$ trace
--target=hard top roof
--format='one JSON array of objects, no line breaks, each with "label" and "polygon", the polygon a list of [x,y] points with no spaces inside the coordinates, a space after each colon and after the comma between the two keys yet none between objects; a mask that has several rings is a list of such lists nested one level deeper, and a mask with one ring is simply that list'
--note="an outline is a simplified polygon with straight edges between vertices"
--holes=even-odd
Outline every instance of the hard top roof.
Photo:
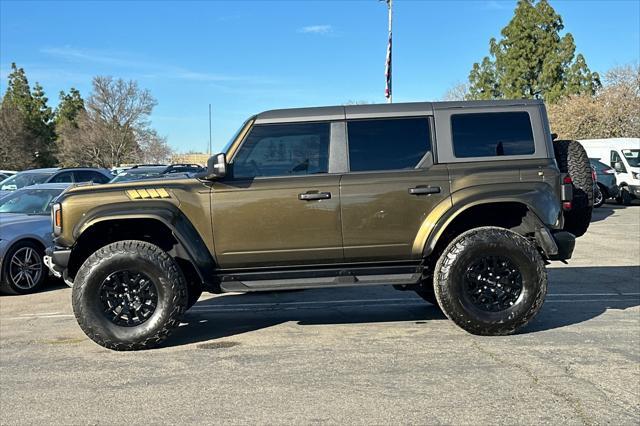
[{"label": "hard top roof", "polygon": [[304,108],[281,109],[264,111],[256,115],[256,124],[284,122],[340,120],[347,118],[364,118],[368,116],[385,117],[412,115],[432,115],[434,110],[465,108],[497,107],[514,106],[541,105],[542,100],[503,100],[469,101],[425,102],[381,104],[371,104],[336,106],[329,106]]}]

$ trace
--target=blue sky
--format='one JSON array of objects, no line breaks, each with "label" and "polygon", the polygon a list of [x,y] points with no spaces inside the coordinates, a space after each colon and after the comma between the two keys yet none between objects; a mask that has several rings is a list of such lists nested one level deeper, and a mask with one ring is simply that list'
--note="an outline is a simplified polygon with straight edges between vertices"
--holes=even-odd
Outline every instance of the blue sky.
[{"label": "blue sky", "polygon": [[[77,87],[85,97],[90,93],[92,76],[105,75],[136,80],[157,98],[158,104],[151,117],[152,123],[177,151],[206,150],[208,139],[208,103],[213,105],[213,149],[220,149],[246,117],[266,109],[341,104],[350,101],[384,102],[384,63],[386,48],[386,6],[376,0],[348,1],[241,1],[225,2],[185,1],[37,2],[0,0],[0,91],[6,90],[6,76],[12,61],[25,68],[31,83],[41,82],[54,106],[60,90]],[[449,87],[466,79],[472,63],[488,53],[488,39],[498,34],[511,18],[516,1],[394,1],[394,102],[440,99]],[[612,66],[638,62],[640,53],[640,1],[551,1],[552,6],[563,16],[566,30],[574,34],[578,52],[583,52],[591,69],[602,73]]]}]

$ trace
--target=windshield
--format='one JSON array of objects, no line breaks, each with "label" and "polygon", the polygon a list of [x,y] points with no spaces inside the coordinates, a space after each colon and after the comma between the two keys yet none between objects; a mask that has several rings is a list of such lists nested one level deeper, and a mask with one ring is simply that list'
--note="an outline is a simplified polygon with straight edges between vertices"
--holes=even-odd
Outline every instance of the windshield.
[{"label": "windshield", "polygon": [[229,149],[232,144],[236,139],[249,122],[253,120],[256,117],[252,117],[246,121],[242,124],[228,141],[224,147],[223,148],[221,152],[227,154]]},{"label": "windshield", "polygon": [[109,182],[112,183],[123,182],[137,180],[145,179],[155,177],[159,177],[161,173],[166,168],[162,168],[155,170],[143,170],[139,169],[126,171],[119,174]]},{"label": "windshield", "polygon": [[64,189],[33,189],[25,189],[17,191],[0,199],[0,213],[16,213],[42,215],[50,213],[52,203]]},{"label": "windshield", "polygon": [[630,166],[633,167],[640,167],[640,150],[635,149],[637,150],[622,150],[622,152]]},{"label": "windshield", "polygon": [[43,183],[53,174],[51,173],[33,173],[19,173],[4,180],[0,184],[0,190],[13,191],[24,187],[33,185]]}]

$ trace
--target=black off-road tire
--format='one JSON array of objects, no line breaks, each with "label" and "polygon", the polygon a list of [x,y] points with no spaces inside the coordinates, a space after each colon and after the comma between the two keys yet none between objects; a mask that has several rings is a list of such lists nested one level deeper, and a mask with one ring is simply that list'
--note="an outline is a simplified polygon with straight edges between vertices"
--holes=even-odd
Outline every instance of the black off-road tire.
[{"label": "black off-road tire", "polygon": [[[73,310],[78,323],[87,336],[100,345],[110,349],[121,351],[149,349],[157,346],[167,338],[173,329],[177,327],[186,309],[188,300],[186,280],[175,261],[165,252],[155,245],[146,242],[134,240],[127,240],[113,243],[101,248],[90,256],[83,264],[79,270],[74,281],[72,296]],[[100,297],[100,288],[109,275],[123,270],[145,273],[153,283],[157,291],[157,306],[147,321],[135,326],[124,326],[115,324],[104,314],[104,310]]]},{"label": "black off-road tire", "polygon": [[[547,275],[543,260],[538,251],[526,238],[510,230],[494,227],[481,227],[465,232],[452,241],[442,254],[436,265],[434,281],[435,294],[439,305],[447,317],[469,333],[480,335],[509,335],[526,325],[539,311],[544,301],[547,290]],[[522,280],[522,289],[514,303],[505,309],[495,312],[491,312],[481,309],[469,299],[464,278],[472,264],[483,256],[498,256],[509,259],[519,270]]]},{"label": "black off-road tire", "polygon": [[592,171],[588,156],[584,148],[578,141],[570,140],[555,140],[554,145],[555,156],[559,168],[562,173],[567,173],[571,178],[573,182],[573,192],[572,209],[564,213],[564,217],[565,221],[564,230],[574,234],[577,238],[585,234],[590,224],[593,207],[594,196]]},{"label": "black off-road tire", "polygon": [[[12,246],[6,253],[2,265],[2,279],[0,282],[0,293],[11,295],[28,294],[37,292],[42,288],[48,275],[48,270],[43,261],[44,255],[44,251],[41,246],[31,241],[19,241]],[[18,286],[12,281],[10,271],[12,259],[17,252],[26,250],[28,249],[32,250],[33,255],[38,257],[37,262],[39,262],[41,268],[41,272],[38,279],[35,281],[33,286],[29,288],[22,288]]]}]

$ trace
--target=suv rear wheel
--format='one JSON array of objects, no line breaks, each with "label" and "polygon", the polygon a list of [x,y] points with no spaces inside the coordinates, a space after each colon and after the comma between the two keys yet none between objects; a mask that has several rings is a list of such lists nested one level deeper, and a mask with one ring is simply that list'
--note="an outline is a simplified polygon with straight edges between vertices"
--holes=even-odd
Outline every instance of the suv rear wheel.
[{"label": "suv rear wheel", "polygon": [[78,323],[87,336],[100,345],[113,350],[137,350],[155,347],[168,337],[173,328],[178,326],[187,306],[188,299],[186,281],[175,261],[165,252],[155,245],[141,241],[129,240],[112,243],[98,250],[85,261],[76,275],[72,295],[73,310]]},{"label": "suv rear wheel", "polygon": [[529,322],[541,308],[547,291],[547,276],[543,260],[535,246],[522,236],[510,230],[494,227],[483,227],[470,230],[457,237],[444,251],[436,264],[434,283],[435,294],[442,311],[460,327],[473,334],[482,335],[510,335]]}]

